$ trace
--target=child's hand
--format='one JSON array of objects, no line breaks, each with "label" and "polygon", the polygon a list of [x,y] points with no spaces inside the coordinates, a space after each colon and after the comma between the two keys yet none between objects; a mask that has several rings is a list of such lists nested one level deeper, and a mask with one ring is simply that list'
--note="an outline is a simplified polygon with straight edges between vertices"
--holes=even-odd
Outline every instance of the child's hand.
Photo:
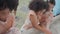
[{"label": "child's hand", "polygon": [[10,28],[12,27],[15,20],[15,17],[11,15],[9,15],[6,22],[6,26]]},{"label": "child's hand", "polygon": [[41,20],[39,20],[43,23],[48,23],[52,21],[53,15],[51,12],[47,12],[47,13],[41,16]]},{"label": "child's hand", "polygon": [[47,34],[52,34],[52,32],[51,31],[47,29],[47,31],[46,29],[44,33]]},{"label": "child's hand", "polygon": [[48,22],[48,17],[46,15],[42,15],[40,21],[41,24],[47,24]]},{"label": "child's hand", "polygon": [[42,31],[46,34],[52,34],[52,32],[50,30],[43,26],[42,28],[43,30]]}]

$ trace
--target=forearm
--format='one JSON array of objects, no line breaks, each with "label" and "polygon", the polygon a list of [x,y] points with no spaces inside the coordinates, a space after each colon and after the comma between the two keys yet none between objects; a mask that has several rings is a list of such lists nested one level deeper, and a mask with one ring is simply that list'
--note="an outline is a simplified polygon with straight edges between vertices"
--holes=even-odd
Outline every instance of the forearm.
[{"label": "forearm", "polygon": [[44,32],[43,28],[39,25],[34,25],[36,26],[32,26],[38,30],[43,31]]},{"label": "forearm", "polygon": [[37,25],[33,27],[36,28],[36,29],[41,31],[45,33],[46,34],[51,34],[53,33],[44,26]]}]

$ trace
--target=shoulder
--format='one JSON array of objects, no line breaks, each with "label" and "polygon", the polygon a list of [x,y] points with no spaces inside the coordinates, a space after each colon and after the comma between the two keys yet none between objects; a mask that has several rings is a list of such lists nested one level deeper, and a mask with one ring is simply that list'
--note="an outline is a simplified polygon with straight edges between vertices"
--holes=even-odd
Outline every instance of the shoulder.
[{"label": "shoulder", "polygon": [[30,20],[36,20],[37,18],[37,16],[35,12],[31,10],[29,13],[29,16]]}]

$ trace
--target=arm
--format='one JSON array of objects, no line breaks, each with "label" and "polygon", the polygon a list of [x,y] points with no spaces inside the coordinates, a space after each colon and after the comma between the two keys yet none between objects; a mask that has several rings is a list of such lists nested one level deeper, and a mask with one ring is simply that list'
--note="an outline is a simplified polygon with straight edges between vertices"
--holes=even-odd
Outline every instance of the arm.
[{"label": "arm", "polygon": [[22,28],[25,28],[27,30],[33,27],[31,23],[30,25],[28,24],[24,24],[26,25]]},{"label": "arm", "polygon": [[38,30],[42,31],[46,34],[50,34],[52,33],[48,31],[50,30],[46,29],[48,28],[42,27],[39,25],[38,26],[38,21],[36,16],[32,15],[30,15],[30,19],[34,28],[36,28]]},{"label": "arm", "polygon": [[[7,21],[5,22],[0,21],[0,34],[2,34],[8,31],[12,26],[15,18],[13,16],[9,16],[7,19]],[[6,24],[1,24],[4,23]]]}]

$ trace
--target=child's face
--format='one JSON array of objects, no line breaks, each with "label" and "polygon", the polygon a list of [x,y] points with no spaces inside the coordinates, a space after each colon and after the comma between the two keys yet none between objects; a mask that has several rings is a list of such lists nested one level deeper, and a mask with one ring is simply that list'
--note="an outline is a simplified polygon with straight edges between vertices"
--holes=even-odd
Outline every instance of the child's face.
[{"label": "child's face", "polygon": [[54,7],[54,5],[50,3],[49,4],[50,8],[48,8],[52,11]]},{"label": "child's face", "polygon": [[9,9],[4,9],[6,10],[1,10],[0,13],[0,20],[6,20],[7,16],[8,18],[9,13]]}]

